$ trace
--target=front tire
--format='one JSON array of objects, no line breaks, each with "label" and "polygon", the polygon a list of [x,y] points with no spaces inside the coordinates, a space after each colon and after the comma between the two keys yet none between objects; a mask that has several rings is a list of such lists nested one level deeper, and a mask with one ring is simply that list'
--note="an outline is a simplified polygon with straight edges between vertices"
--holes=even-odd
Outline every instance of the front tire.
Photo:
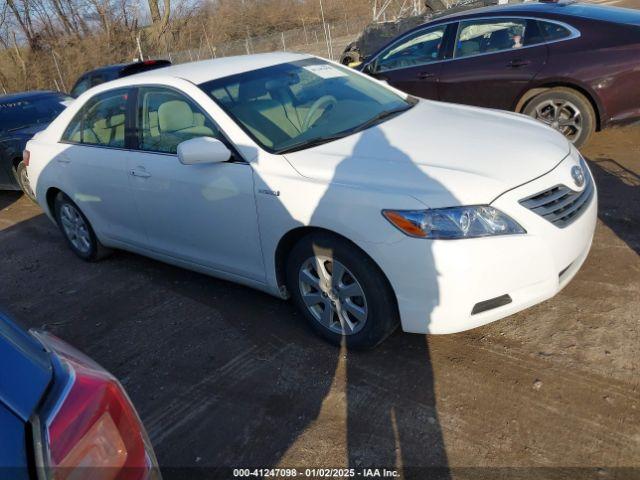
[{"label": "front tire", "polygon": [[593,107],[588,99],[579,92],[569,88],[553,88],[538,95],[528,102],[524,109],[523,113],[536,119],[557,130],[578,148],[586,145],[596,128],[596,115]]},{"label": "front tire", "polygon": [[89,221],[74,202],[66,195],[61,192],[55,197],[54,208],[54,215],[58,225],[69,246],[74,253],[83,260],[91,262],[100,260],[110,254],[111,250],[105,247],[99,242]]},{"label": "front tire", "polygon": [[307,235],[295,245],[287,259],[287,285],[297,306],[315,331],[330,342],[338,346],[344,341],[347,347],[355,349],[370,349],[379,344],[393,332],[400,323],[395,296],[386,278],[380,269],[366,254],[344,239],[330,234],[320,233]]}]

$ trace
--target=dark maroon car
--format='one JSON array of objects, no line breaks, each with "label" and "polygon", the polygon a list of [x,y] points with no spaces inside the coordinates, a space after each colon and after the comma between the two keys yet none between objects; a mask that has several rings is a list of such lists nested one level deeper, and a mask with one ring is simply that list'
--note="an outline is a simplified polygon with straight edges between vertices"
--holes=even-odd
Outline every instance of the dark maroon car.
[{"label": "dark maroon car", "polygon": [[516,111],[532,116],[559,130],[578,146],[584,145],[594,131],[640,120],[640,11],[636,10],[560,1],[523,4],[485,8],[440,18],[409,31],[388,44],[364,62],[360,68],[365,72],[411,94],[429,99]]}]

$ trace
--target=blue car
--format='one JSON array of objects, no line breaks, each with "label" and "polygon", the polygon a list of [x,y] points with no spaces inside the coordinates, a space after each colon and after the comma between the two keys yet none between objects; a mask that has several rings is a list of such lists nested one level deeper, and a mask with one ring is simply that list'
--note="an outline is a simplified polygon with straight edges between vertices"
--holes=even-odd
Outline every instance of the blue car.
[{"label": "blue car", "polygon": [[36,133],[42,130],[65,109],[69,102],[73,100],[70,96],[59,92],[47,91],[34,91],[0,96],[0,189],[9,190],[21,190],[32,199],[35,199],[29,183],[26,168],[27,164],[23,159],[23,151],[26,144]]},{"label": "blue car", "polygon": [[144,480],[161,478],[154,453],[143,426],[125,391],[117,380],[92,360],[51,334],[40,331],[25,332],[0,313],[0,477],[22,479],[93,479],[98,478]]}]

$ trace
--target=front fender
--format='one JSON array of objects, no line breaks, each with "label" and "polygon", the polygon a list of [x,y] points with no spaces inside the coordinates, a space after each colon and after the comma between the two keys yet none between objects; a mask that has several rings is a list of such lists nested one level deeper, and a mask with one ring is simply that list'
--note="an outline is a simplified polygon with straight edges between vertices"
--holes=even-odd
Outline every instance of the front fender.
[{"label": "front fender", "polygon": [[278,281],[276,255],[279,243],[290,231],[302,228],[317,228],[338,234],[355,244],[378,262],[375,256],[379,249],[372,249],[371,246],[395,243],[403,239],[404,235],[395,228],[381,214],[382,208],[411,209],[425,208],[423,204],[413,197],[396,193],[374,190],[364,190],[353,187],[312,181],[296,175],[292,177],[278,177],[265,180],[257,176],[255,181],[256,203],[261,241],[267,281],[271,288],[276,292],[279,286]]}]

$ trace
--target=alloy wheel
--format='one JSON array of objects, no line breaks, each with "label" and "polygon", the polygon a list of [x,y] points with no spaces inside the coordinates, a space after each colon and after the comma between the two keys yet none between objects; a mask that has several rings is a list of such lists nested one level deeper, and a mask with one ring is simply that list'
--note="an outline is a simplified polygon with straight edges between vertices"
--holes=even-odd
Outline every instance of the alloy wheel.
[{"label": "alloy wheel", "polygon": [[21,168],[18,168],[18,181],[23,192],[31,199],[35,201],[35,195],[31,187],[26,167],[21,165]]},{"label": "alloy wheel", "polygon": [[60,207],[60,220],[65,234],[71,243],[77,250],[83,254],[87,254],[91,251],[92,245],[88,226],[79,211],[72,205],[67,203],[66,203]]},{"label": "alloy wheel", "polygon": [[581,136],[583,129],[583,118],[580,109],[573,103],[567,100],[549,99],[537,105],[535,109],[535,118],[562,133],[569,141],[574,142]]},{"label": "alloy wheel", "polygon": [[299,272],[299,286],[302,299],[313,318],[330,331],[343,335],[353,335],[361,331],[367,322],[368,314],[367,300],[363,288],[351,271],[338,261],[326,256],[317,255],[309,258],[301,265]]}]

